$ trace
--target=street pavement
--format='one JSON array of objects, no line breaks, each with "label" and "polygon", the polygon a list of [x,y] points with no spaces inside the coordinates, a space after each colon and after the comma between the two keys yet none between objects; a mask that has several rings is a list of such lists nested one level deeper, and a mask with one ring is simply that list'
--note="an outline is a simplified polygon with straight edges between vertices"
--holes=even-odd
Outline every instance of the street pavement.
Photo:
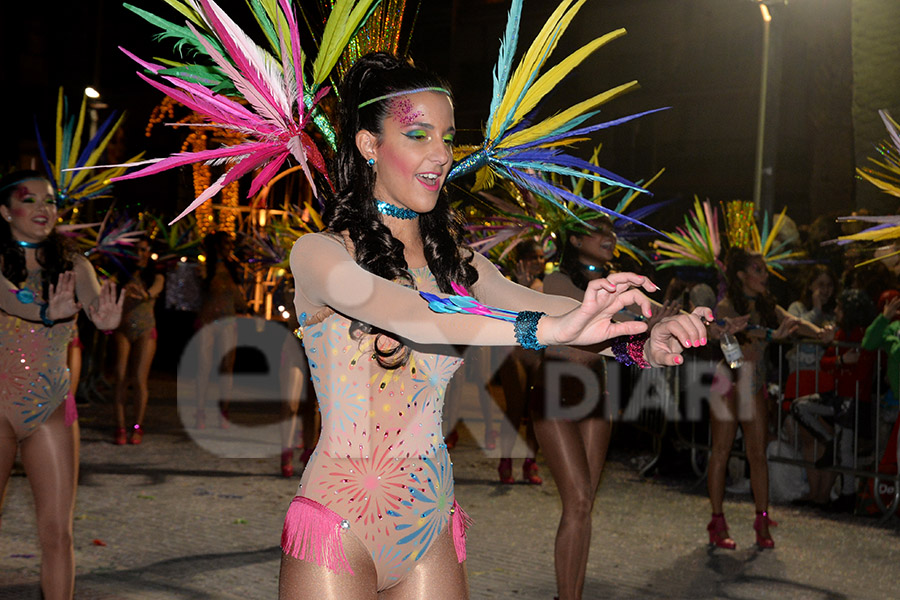
[{"label": "street pavement", "polygon": [[[176,383],[172,377],[154,376],[151,388],[151,403],[143,445],[118,447],[112,444],[111,404],[97,403],[81,407],[81,474],[75,513],[76,598],[85,600],[140,599],[252,600],[277,598],[280,534],[284,513],[299,483],[299,474],[288,480],[279,476],[279,458],[223,458],[200,448],[180,421],[176,404]],[[703,483],[689,477],[658,479],[640,477],[633,452],[614,449],[593,509],[591,550],[584,598],[633,598],[826,599],[899,597],[900,524],[850,516],[836,516],[785,506],[773,506],[775,551],[758,551],[753,545],[753,506],[748,496],[728,496],[725,509],[738,550],[708,550],[705,527],[710,515]],[[544,486],[498,484],[495,457],[478,446],[484,430],[475,407],[467,406],[461,413],[469,418],[453,453],[457,499],[476,523],[469,531],[467,563],[472,599],[550,600],[556,594],[551,550],[561,509],[555,485],[544,467]],[[40,565],[31,493],[26,479],[19,471],[10,481],[0,529],[0,600],[39,599],[38,581]],[[240,422],[241,411],[232,409],[232,420]]]}]

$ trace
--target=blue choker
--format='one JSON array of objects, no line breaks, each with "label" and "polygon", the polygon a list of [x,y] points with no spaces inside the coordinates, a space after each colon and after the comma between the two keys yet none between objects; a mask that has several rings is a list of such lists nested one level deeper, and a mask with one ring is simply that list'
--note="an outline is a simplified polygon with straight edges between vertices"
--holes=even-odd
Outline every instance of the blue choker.
[{"label": "blue choker", "polygon": [[19,246],[24,248],[35,249],[42,247],[42,243],[37,243],[18,240],[15,240],[15,243]]},{"label": "blue choker", "polygon": [[375,204],[378,212],[384,215],[403,220],[411,220],[418,217],[419,213],[408,208],[398,207],[389,203],[376,199]]}]

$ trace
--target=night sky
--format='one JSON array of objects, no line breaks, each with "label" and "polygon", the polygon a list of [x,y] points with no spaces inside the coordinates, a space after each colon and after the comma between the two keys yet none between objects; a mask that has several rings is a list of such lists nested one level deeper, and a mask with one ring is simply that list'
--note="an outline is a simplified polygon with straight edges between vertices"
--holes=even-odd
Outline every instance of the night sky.
[{"label": "night sky", "polygon": [[[602,164],[630,179],[647,178],[664,166],[668,171],[654,188],[659,196],[683,198],[685,203],[696,194],[716,200],[751,198],[760,74],[761,18],[753,2],[736,0],[590,0],[557,49],[558,58],[605,32],[624,26],[630,34],[598,52],[547,102],[546,113],[632,79],[640,80],[642,88],[605,106],[603,118],[613,118],[650,108],[670,105],[671,109],[597,136],[604,145]],[[51,147],[57,88],[63,85],[75,111],[85,85],[96,85],[109,108],[127,111],[121,150],[126,158],[143,150],[156,157],[178,150],[183,133],[157,128],[151,138],[143,137],[148,115],[163,96],[136,78],[136,66],[116,48],[121,45],[143,58],[173,57],[172,42],[152,39],[156,29],[115,2],[104,0],[45,4],[19,4],[3,9],[0,80],[6,93],[7,134],[0,167],[26,166],[35,153],[34,118]],[[489,104],[491,75],[510,2],[483,0],[424,0],[411,45],[413,58],[449,78],[457,99],[457,125],[464,141],[476,141]],[[787,203],[802,220],[816,212],[809,199],[809,181],[814,167],[806,156],[813,134],[803,114],[816,99],[807,81],[816,66],[807,41],[824,34],[794,31],[784,50],[786,83],[781,93],[777,208]],[[185,173],[120,184],[115,193],[126,205],[159,207],[158,212],[173,211],[188,200],[190,177]],[[519,49],[521,53],[557,2],[526,0]],[[257,30],[244,0],[224,1],[220,4],[254,35]],[[132,3],[179,23],[181,16],[162,1],[136,0]],[[849,10],[834,15],[839,37],[849,30]],[[849,111],[838,105],[830,122],[850,121]],[[852,180],[852,156],[842,168]],[[851,69],[849,45],[845,53],[844,69]],[[591,144],[585,144],[581,154],[589,153]]]}]

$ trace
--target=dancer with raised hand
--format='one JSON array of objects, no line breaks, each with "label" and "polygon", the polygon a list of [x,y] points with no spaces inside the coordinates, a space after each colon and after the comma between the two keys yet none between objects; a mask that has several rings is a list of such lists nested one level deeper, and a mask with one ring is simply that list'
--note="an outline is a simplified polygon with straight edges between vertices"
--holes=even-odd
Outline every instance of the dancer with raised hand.
[{"label": "dancer with raised hand", "polygon": [[[297,283],[295,305],[323,417],[322,433],[285,520],[280,590],[282,598],[371,597],[382,590],[390,598],[467,598],[464,516],[455,501],[451,464],[441,437],[441,410],[446,384],[460,363],[451,345],[520,345],[534,350],[551,344],[594,345],[619,335],[640,334],[648,327],[643,322],[613,323],[611,317],[624,306],[638,304],[649,317],[649,300],[636,288],[657,289],[645,276],[623,273],[589,282],[582,301],[545,295],[506,280],[490,262],[460,244],[460,233],[443,187],[450,168],[455,127],[451,94],[444,81],[389,54],[379,53],[363,56],[349,71],[342,85],[335,199],[325,208],[326,233],[302,236],[293,249],[290,263]],[[678,364],[682,348],[705,336],[705,327],[695,314],[661,320],[645,342],[643,336],[619,347],[621,358],[656,366]],[[462,314],[437,314],[432,310],[454,310],[450,305],[475,307],[476,314],[500,315],[495,319]],[[438,295],[467,290],[478,299],[460,295],[443,304]],[[423,302],[416,290],[432,293],[430,305]]]},{"label": "dancer with raised hand", "polygon": [[54,231],[57,220],[56,196],[51,182],[35,171],[19,171],[0,179],[0,265],[7,288],[0,302],[0,367],[6,375],[0,387],[0,489],[5,489],[18,449],[34,495],[42,557],[41,588],[46,600],[71,599],[74,587],[74,557],[72,535],[76,465],[75,448],[65,405],[69,392],[68,345],[75,333],[74,316],[82,305],[96,327],[106,332],[119,326],[122,304],[111,281],[100,285],[89,261],[67,247],[62,236]]}]

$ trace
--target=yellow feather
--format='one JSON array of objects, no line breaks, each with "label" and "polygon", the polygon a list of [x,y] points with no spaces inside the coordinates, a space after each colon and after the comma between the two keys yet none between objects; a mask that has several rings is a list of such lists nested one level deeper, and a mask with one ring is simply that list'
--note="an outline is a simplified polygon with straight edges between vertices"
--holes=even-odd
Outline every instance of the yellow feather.
[{"label": "yellow feather", "polygon": [[867,260],[855,265],[855,268],[858,268],[876,262],[889,258],[900,255],[900,250],[882,256],[880,256]]},{"label": "yellow feather", "polygon": [[549,135],[568,121],[607,102],[612,99],[638,86],[637,81],[632,81],[597,95],[571,107],[537,124],[508,136],[497,146],[501,148],[515,146],[533,141]]},{"label": "yellow feather", "polygon": [[492,170],[489,166],[483,166],[476,173],[476,181],[471,191],[475,192],[490,189],[494,186],[494,174]]},{"label": "yellow feather", "polygon": [[333,8],[327,20],[320,45],[318,54],[313,64],[313,86],[319,86],[328,77],[363,17],[367,15],[371,7],[376,0],[360,0],[357,5],[353,7],[353,0],[335,0]]},{"label": "yellow feather", "polygon": [[[558,31],[566,11],[571,4],[571,0],[563,0],[548,19],[528,49],[510,78],[502,99],[492,122],[492,129],[489,133],[488,138],[493,140],[501,133],[500,129],[508,114],[513,110],[515,101],[525,88],[532,74],[538,72],[546,59],[552,51],[560,37]],[[578,4],[573,10],[572,18],[577,11],[585,0],[580,0]]]},{"label": "yellow feather", "polygon": [[763,257],[769,253],[773,242],[776,238],[778,233],[782,227],[786,216],[786,211],[787,207],[785,207],[778,216],[771,228],[765,246],[762,250]]},{"label": "yellow feather", "polygon": [[546,94],[553,90],[558,83],[567,76],[592,53],[610,41],[626,34],[625,28],[614,31],[592,41],[567,57],[536,80],[530,87],[525,94],[522,101],[514,113],[513,122],[517,122],[526,116]]},{"label": "yellow feather", "polygon": [[56,140],[54,170],[61,168],[60,164],[62,159],[63,131],[62,121],[63,119],[63,107],[64,103],[63,98],[63,88],[60,86],[58,94],[58,99],[56,121]]},{"label": "yellow feather", "polygon": [[886,182],[880,179],[873,177],[865,172],[861,169],[857,168],[857,174],[883,191],[894,196],[900,197],[900,186]]},{"label": "yellow feather", "polygon": [[[116,122],[114,126],[110,129],[100,144],[99,143],[87,160],[85,166],[94,166],[104,151],[107,145],[123,121],[125,115],[123,113]],[[76,171],[71,185],[76,186],[88,176],[91,172],[89,169]],[[134,157],[129,163],[137,159]]]},{"label": "yellow feather", "polygon": [[80,149],[81,138],[83,133],[84,120],[86,108],[86,96],[82,95],[82,101],[75,131],[72,140],[68,163],[65,167],[73,167],[76,165],[78,156]]},{"label": "yellow feather", "polygon": [[193,8],[177,0],[163,0],[168,4],[196,25],[207,31],[208,27],[202,19]]}]

